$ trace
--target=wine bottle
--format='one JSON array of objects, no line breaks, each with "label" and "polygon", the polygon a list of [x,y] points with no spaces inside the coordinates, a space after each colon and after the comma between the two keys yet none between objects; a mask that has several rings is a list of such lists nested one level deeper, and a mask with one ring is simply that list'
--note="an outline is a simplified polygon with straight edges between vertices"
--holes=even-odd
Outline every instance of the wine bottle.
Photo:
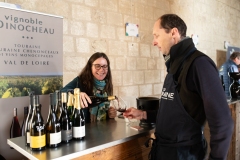
[{"label": "wine bottle", "polygon": [[25,129],[26,121],[28,114],[28,106],[24,107],[24,115],[23,122],[21,128],[21,135],[24,136],[25,136]]},{"label": "wine bottle", "polygon": [[67,93],[61,93],[62,108],[62,112],[60,120],[61,123],[61,127],[62,131],[61,129],[62,142],[67,143],[69,143],[72,138],[72,128],[70,123],[70,119],[67,111]]},{"label": "wine bottle", "polygon": [[225,92],[225,86],[223,78],[223,75],[221,75],[221,82],[224,90]]},{"label": "wine bottle", "polygon": [[[10,128],[10,138],[20,137],[21,135],[20,125],[18,120],[17,113],[17,108],[14,108],[14,113],[12,114],[14,114]],[[9,148],[14,149],[12,147]]]},{"label": "wine bottle", "polygon": [[97,96],[89,96],[90,100],[91,98],[92,103],[87,105],[89,106],[87,107],[91,107],[89,108],[97,106],[102,103],[105,102],[117,99],[117,97],[115,96],[99,97]]},{"label": "wine bottle", "polygon": [[81,140],[84,139],[85,135],[85,119],[84,114],[80,106],[80,90],[79,88],[75,88],[74,91],[74,112],[72,118],[73,135],[73,139],[77,140]]},{"label": "wine bottle", "polygon": [[61,104],[62,106],[61,101],[61,92],[58,90],[55,91],[56,101],[56,105],[55,110],[58,121],[60,121],[60,119],[62,111],[62,108]]},{"label": "wine bottle", "polygon": [[69,117],[71,117],[71,116],[73,113],[73,95],[71,90],[68,90],[67,94],[68,93],[67,107],[67,109]]},{"label": "wine bottle", "polygon": [[38,151],[45,149],[46,143],[46,137],[44,121],[41,114],[41,104],[39,102],[39,95],[34,95],[33,98],[33,114],[30,126],[30,146],[31,150]]},{"label": "wine bottle", "polygon": [[28,109],[29,107],[28,115],[26,119],[25,130],[25,142],[27,146],[30,146],[30,126],[33,114],[33,97],[34,93],[33,91],[29,93],[29,105]]},{"label": "wine bottle", "polygon": [[10,138],[19,137],[21,136],[20,124],[19,123],[17,115],[17,108],[14,108],[14,115],[12,121],[12,123],[10,129]]},{"label": "wine bottle", "polygon": [[46,144],[48,147],[55,148],[59,146],[61,142],[61,129],[60,124],[55,113],[54,107],[54,97],[53,93],[51,93],[49,94],[50,98],[50,102],[49,109],[48,120],[46,124]]}]

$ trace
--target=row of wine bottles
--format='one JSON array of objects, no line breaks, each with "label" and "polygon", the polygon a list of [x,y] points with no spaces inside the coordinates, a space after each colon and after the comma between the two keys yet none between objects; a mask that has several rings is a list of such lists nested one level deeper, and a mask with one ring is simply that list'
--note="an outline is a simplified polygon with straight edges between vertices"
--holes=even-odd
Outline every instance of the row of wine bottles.
[{"label": "row of wine bottles", "polygon": [[[69,143],[72,139],[79,140],[84,139],[85,135],[85,117],[80,105],[80,88],[75,88],[74,90],[70,90],[66,93],[62,92],[62,93],[58,90],[53,93],[50,93],[49,96],[50,100],[48,117],[46,124],[45,124],[41,114],[41,105],[39,101],[39,95],[34,95],[34,91],[29,94],[30,100],[28,109],[28,113],[24,112],[26,116],[21,129],[19,123],[17,119],[17,111],[14,107],[14,116],[10,131],[10,138],[17,137],[25,134],[25,139],[27,147],[28,145],[33,150],[43,150],[46,146],[51,147],[58,147],[62,143]],[[102,97],[90,96],[91,101],[92,99],[92,104],[89,104],[89,108],[95,106],[103,102],[115,99],[117,96]],[[22,130],[22,134],[18,132]]]}]

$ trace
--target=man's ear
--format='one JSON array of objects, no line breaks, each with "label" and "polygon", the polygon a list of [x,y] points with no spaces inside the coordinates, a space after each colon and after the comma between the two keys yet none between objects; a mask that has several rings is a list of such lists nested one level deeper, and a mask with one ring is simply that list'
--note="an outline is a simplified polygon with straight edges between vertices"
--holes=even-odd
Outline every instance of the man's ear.
[{"label": "man's ear", "polygon": [[177,35],[175,34],[179,34],[178,29],[174,27],[175,28],[172,28],[171,32],[172,30],[172,36]]},{"label": "man's ear", "polygon": [[172,37],[178,41],[181,39],[181,36],[177,28],[173,28],[171,31]]}]

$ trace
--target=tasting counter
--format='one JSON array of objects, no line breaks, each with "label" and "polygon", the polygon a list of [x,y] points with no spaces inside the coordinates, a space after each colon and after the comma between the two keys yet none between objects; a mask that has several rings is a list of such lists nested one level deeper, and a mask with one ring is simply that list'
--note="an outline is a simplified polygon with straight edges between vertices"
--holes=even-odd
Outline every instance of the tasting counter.
[{"label": "tasting counter", "polygon": [[[46,149],[41,151],[31,151],[30,147],[25,146],[25,137],[20,137],[9,139],[7,139],[7,143],[16,150],[29,159],[34,160],[63,160],[70,159],[79,160],[104,159],[125,160],[130,159],[128,160],[135,159],[146,160],[151,147],[147,148],[144,145],[145,141],[151,136],[152,137],[154,132],[153,128],[138,130],[133,129],[126,123],[124,119],[120,118],[116,118],[105,121],[102,121],[94,123],[90,123],[86,124],[86,134],[85,139],[81,141],[77,141],[73,140],[67,144],[62,144],[57,148],[50,148],[46,147]],[[140,124],[138,122],[131,122],[132,126]]]}]

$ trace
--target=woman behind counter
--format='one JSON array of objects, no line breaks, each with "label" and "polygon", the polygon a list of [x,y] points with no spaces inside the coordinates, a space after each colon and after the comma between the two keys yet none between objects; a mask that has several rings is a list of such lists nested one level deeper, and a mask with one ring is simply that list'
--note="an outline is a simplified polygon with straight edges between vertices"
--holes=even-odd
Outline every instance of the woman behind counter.
[{"label": "woman behind counter", "polygon": [[83,69],[79,75],[70,82],[63,88],[62,87],[61,92],[67,92],[67,90],[76,88],[80,88],[81,93],[80,94],[80,101],[85,117],[85,122],[94,122],[97,120],[104,120],[108,118],[115,118],[116,116],[116,110],[112,107],[110,107],[110,103],[108,102],[102,103],[99,105],[90,109],[87,107],[89,102],[90,104],[92,100],[88,97],[94,95],[101,97],[103,97],[114,94],[113,93],[112,77],[111,75],[110,62],[106,54],[99,52],[95,52],[89,59],[86,65]]}]

